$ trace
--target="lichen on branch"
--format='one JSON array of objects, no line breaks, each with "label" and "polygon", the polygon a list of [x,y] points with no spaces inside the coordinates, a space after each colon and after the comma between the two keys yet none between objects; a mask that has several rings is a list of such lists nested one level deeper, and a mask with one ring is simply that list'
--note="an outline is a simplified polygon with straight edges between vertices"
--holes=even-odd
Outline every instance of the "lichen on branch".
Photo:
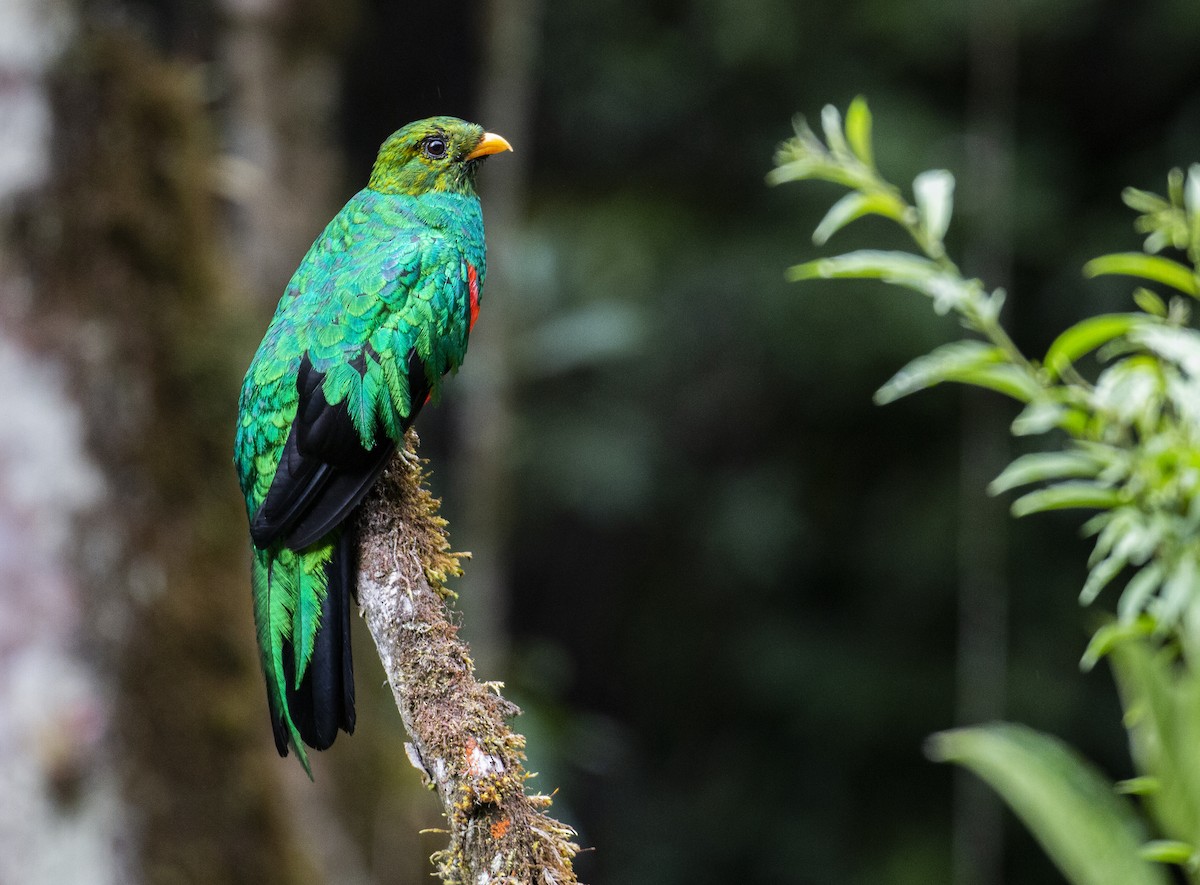
[{"label": "lichen on branch", "polygon": [[571,863],[578,850],[573,829],[549,817],[550,796],[526,793],[525,784],[530,775],[523,768],[525,738],[511,729],[506,722],[520,711],[500,694],[499,683],[477,682],[468,646],[459,638],[446,603],[455,595],[444,586],[447,579],[461,574],[460,555],[451,551],[438,501],[427,490],[424,471],[416,454],[417,436],[410,430],[404,451],[397,454],[360,509],[359,526],[361,542],[359,601],[411,742],[405,746],[410,760],[438,795],[449,827],[450,844],[431,858],[443,883],[542,883],[560,885],[577,882]]}]

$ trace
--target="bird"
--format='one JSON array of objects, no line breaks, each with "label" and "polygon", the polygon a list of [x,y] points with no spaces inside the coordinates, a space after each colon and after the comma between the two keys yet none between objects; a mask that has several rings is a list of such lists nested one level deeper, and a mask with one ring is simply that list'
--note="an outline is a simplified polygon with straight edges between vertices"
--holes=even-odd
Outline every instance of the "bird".
[{"label": "bird", "polygon": [[439,398],[443,377],[461,366],[482,299],[486,262],[482,212],[475,184],[480,163],[488,156],[513,149],[506,138],[455,117],[437,116],[405,125],[382,142],[366,187],[354,195],[319,234],[291,278],[248,369],[239,396],[233,458],[249,520],[252,605],[275,745],[282,757],[292,748],[311,779],[312,771],[306,748],[327,750],[340,732],[354,733],[355,715],[350,618],[357,577],[357,537],[351,515],[378,478],[425,402]]}]

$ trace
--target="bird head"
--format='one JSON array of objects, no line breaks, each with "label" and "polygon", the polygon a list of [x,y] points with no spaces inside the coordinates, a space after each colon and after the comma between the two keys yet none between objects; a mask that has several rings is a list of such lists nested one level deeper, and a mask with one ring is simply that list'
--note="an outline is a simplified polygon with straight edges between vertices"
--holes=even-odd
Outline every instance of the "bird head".
[{"label": "bird head", "polygon": [[454,117],[438,116],[408,124],[391,135],[382,145],[374,165],[368,187],[384,193],[401,193],[416,196],[431,192],[441,192],[473,194],[476,171],[480,161],[488,155],[512,149],[507,140],[476,125]]}]

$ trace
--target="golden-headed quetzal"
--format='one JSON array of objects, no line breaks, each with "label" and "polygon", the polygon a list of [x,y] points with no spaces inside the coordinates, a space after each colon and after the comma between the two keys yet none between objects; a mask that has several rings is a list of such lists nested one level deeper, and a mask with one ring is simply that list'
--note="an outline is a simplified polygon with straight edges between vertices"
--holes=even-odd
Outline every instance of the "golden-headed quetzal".
[{"label": "golden-headed quetzal", "polygon": [[367,187],[352,197],[316,239],[291,279],[247,373],[240,396],[234,458],[250,521],[253,607],[275,742],[281,756],[292,746],[308,771],[305,747],[327,749],[340,729],[353,732],[355,717],[349,618],[357,576],[357,544],[350,514],[381,473],[425,401],[438,396],[443,375],[460,367],[480,304],[485,273],[484,228],[474,180],[482,158],[511,148],[505,139],[454,117],[434,117],[403,126],[382,144]]}]

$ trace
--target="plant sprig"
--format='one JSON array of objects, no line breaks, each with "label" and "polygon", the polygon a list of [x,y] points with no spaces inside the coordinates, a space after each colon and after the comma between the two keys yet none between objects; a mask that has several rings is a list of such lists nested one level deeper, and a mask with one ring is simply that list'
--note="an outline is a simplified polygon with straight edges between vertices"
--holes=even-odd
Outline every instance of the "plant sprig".
[{"label": "plant sprig", "polygon": [[[944,238],[953,217],[955,181],[950,171],[924,171],[913,181],[911,202],[878,171],[872,141],[872,117],[864,99],[856,98],[843,116],[830,105],[821,114],[822,141],[802,118],[795,122],[795,136],[780,146],[769,183],[820,180],[839,184],[849,191],[831,206],[812,235],[818,247],[851,222],[871,214],[892,220],[913,239],[914,251],[860,250],[811,260],[788,269],[788,279],[875,279],[925,294],[938,313],[954,313],[973,336],[944,345],[910,362],[876,392],[881,404],[949,380],[995,390],[1024,404],[1011,429],[1015,435],[1065,434],[1061,447],[1018,457],[989,487],[994,494],[1035,486],[1016,499],[1011,507],[1017,516],[1056,509],[1083,508],[1101,511],[1083,526],[1096,539],[1081,599],[1087,605],[1122,574],[1128,578],[1116,608],[1120,623],[1128,626],[1147,616],[1161,636],[1191,624],[1200,632],[1200,334],[1188,327],[1190,299],[1200,297],[1200,164],[1168,175],[1168,197],[1129,188],[1123,200],[1139,214],[1135,227],[1146,236],[1144,251],[1102,255],[1084,266],[1085,276],[1124,275],[1141,281],[1133,294],[1136,310],[1086,318],[1058,335],[1040,360],[1028,358],[1011,339],[1000,320],[1005,294],[963,274],[947,254]],[[1079,364],[1093,354],[1098,366],[1089,380]],[[1156,253],[1168,247],[1184,252],[1186,263]]]}]

